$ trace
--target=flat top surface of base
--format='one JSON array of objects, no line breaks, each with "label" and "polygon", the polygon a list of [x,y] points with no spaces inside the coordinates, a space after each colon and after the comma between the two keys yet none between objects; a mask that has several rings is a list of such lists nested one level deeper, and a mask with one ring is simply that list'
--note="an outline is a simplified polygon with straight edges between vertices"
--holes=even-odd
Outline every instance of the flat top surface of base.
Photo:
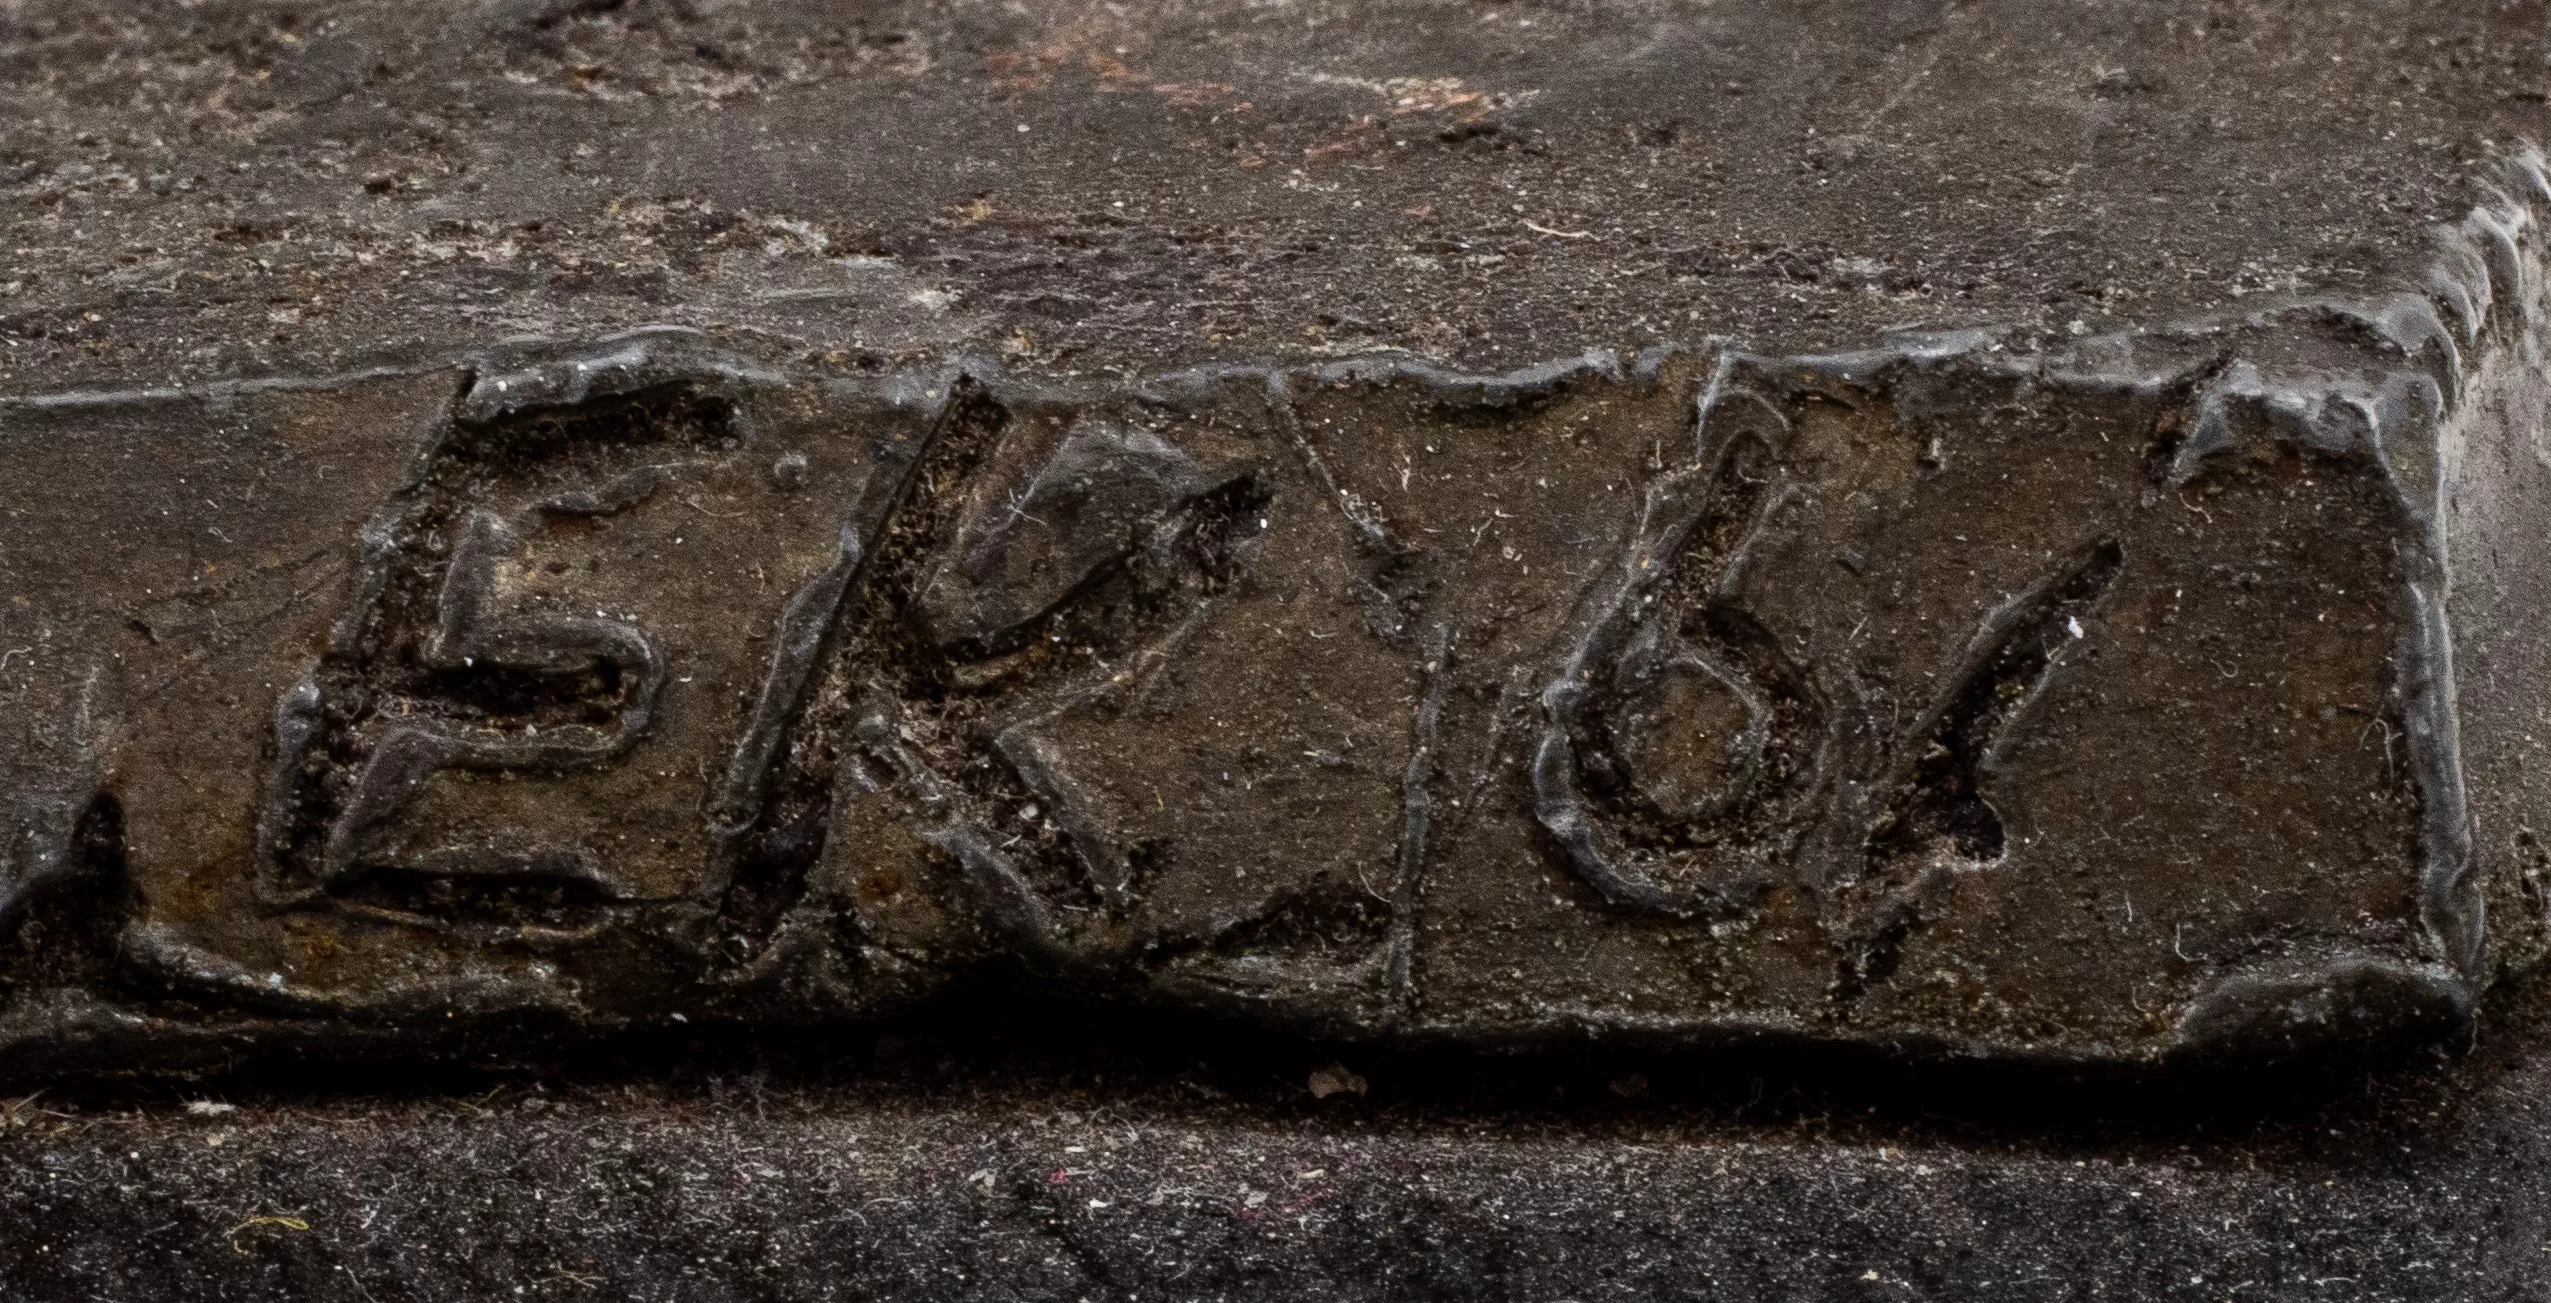
[{"label": "flat top surface of base", "polygon": [[2422,253],[2425,225],[2463,212],[2474,168],[2523,135],[2546,133],[2541,9],[2530,4],[2029,3],[1238,4],[738,3],[733,0],[524,0],[450,5],[241,3],[56,5],[15,0],[0,13],[0,386],[21,391],[321,370],[380,351],[671,320],[770,333],[815,351],[902,358],[968,346],[1067,371],[1397,346],[1494,370],[1583,350],[1722,335],[1781,352],[1863,343],[1884,327],[2030,324],[2053,333],[2202,315],[2263,292],[2363,287]]}]

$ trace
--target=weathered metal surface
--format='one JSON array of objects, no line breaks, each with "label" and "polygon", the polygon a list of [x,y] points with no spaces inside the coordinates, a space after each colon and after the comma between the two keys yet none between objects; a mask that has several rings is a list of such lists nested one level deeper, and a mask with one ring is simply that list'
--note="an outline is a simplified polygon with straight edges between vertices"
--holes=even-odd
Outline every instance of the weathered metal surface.
[{"label": "weathered metal surface", "polygon": [[[116,1055],[231,1037],[303,1039],[536,1011],[592,1028],[692,1015],[790,1021],[887,1013],[987,967],[1107,999],[1235,1009],[1338,1034],[1496,1043],[1592,1032],[1696,1042],[1763,1034],[2082,1060],[2281,1050],[2434,1035],[2466,1018],[2491,969],[2539,949],[2523,770],[2538,589],[2534,205],[2551,197],[2530,154],[2450,247],[2429,298],[2316,302],[2024,354],[1987,333],[1906,337],[1862,353],[1781,359],[1720,347],[1587,355],[1485,377],[1399,354],[1067,384],[963,358],[923,371],[796,367],[669,327],[350,374],[175,391],[31,396],[3,407],[15,647],[9,766],[18,837],[1,907],[30,936],[10,974],[15,1052],[42,1056],[112,1028]],[[2461,643],[2494,649],[2456,677]]]},{"label": "weathered metal surface", "polygon": [[[0,1181],[0,1292],[20,1297],[1663,1297],[2521,1297],[2543,1277],[2540,1118],[2544,629],[2537,179],[2503,165],[2551,131],[2542,3],[1550,0],[501,0],[0,1],[0,1067]],[[2350,1065],[2333,1081],[2254,1073],[2257,1058],[2314,1044]],[[2044,1063],[2230,1055],[2094,1084]],[[1754,1036],[1842,1052],[1720,1049]]]}]

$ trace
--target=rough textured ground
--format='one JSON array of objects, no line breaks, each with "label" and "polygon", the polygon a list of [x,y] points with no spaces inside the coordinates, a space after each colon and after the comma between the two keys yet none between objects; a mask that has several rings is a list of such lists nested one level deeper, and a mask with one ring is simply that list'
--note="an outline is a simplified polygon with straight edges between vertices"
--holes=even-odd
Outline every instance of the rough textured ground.
[{"label": "rough textured ground", "polygon": [[1177,1026],[1061,1022],[1024,1010],[960,1037],[917,1024],[825,1044],[659,1043],[600,1060],[415,1080],[379,1073],[338,1094],[232,1080],[16,1101],[0,1149],[0,1290],[27,1299],[491,1298],[766,1299],[2491,1299],[2527,1297],[2546,1271],[2541,1045],[2551,1010],[2538,996],[2497,1010],[2468,1058],[2396,1064],[2374,1074],[2312,1072],[2155,1084],[1793,1059],[1396,1059]]},{"label": "rough textured ground", "polygon": [[[318,5],[0,0],[0,386],[15,392],[291,373],[506,336],[683,322],[839,361],[899,362],[973,348],[1051,373],[1406,346],[1480,368],[1715,334],[1782,351],[1865,341],[1887,327],[2022,323],[2056,335],[2187,316],[2298,288],[2364,289],[2424,257],[2424,224],[2463,212],[2479,161],[2551,124],[2543,6],[2263,3],[813,5],[621,0]],[[2502,994],[2470,1051],[2435,1059],[2235,1077],[2097,1080],[1861,1058],[1383,1057],[1206,1027],[958,1007],[881,1034],[640,1044],[478,1073],[322,1072],[279,1063],[216,1081],[57,1088],[8,1101],[0,1151],[0,1294],[30,1298],[478,1298],[2513,1298],[2541,1288],[2549,1003],[2537,987]]]}]

